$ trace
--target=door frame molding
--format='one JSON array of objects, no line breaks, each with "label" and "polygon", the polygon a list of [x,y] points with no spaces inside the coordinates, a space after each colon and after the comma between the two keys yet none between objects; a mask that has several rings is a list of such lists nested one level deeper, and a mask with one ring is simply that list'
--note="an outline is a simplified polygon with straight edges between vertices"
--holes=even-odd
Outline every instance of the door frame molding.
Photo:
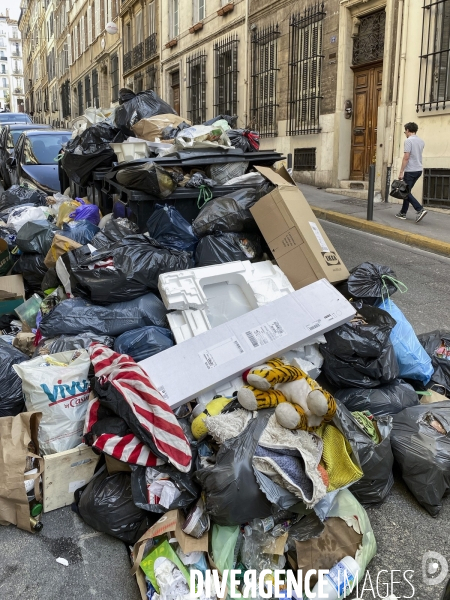
[{"label": "door frame molding", "polygon": [[338,187],[341,180],[350,180],[350,164],[352,125],[352,119],[345,119],[345,100],[353,100],[353,89],[354,73],[352,62],[354,19],[371,13],[384,8],[386,12],[386,19],[385,40],[383,58],[383,82],[381,102],[378,115],[378,122],[379,136],[377,147],[376,189],[381,189],[382,169],[387,159],[386,154],[388,144],[386,142],[391,134],[389,126],[388,112],[389,94],[389,83],[391,79],[393,66],[391,58],[395,41],[395,31],[396,19],[394,19],[396,0],[340,0],[339,20],[338,56],[334,148],[333,150],[334,158],[333,179]]}]

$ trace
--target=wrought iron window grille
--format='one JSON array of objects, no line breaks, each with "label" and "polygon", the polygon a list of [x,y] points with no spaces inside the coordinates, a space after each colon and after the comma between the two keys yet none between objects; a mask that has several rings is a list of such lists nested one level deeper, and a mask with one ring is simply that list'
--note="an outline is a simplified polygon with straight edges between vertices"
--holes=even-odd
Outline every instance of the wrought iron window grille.
[{"label": "wrought iron window grille", "polygon": [[353,50],[352,63],[354,66],[377,61],[383,59],[385,35],[386,13],[384,9],[359,18],[358,31],[357,35],[353,39]]},{"label": "wrought iron window grille", "polygon": [[146,70],[146,89],[150,89],[156,91],[157,91],[157,68],[155,64],[151,64],[153,65],[148,66]]},{"label": "wrought iron window grille", "polygon": [[131,70],[132,66],[132,61],[133,51],[130,51],[123,55],[123,68],[124,72],[127,72]]},{"label": "wrought iron window grille", "polygon": [[418,93],[416,111],[420,111],[445,109],[450,102],[450,0],[423,0],[423,18]]},{"label": "wrought iron window grille", "polygon": [[189,56],[186,61],[187,65],[187,83],[188,115],[193,125],[202,124],[206,119],[206,55],[203,50]]},{"label": "wrought iron window grille", "polygon": [[312,171],[316,170],[316,148],[298,148],[294,150],[294,160],[293,171]]},{"label": "wrought iron window grille", "polygon": [[133,50],[133,66],[136,66],[143,62],[144,58],[144,42],[141,42],[135,46]]},{"label": "wrought iron window grille", "polygon": [[119,95],[119,62],[118,55],[116,54],[111,57],[111,82],[112,102],[118,101]]},{"label": "wrought iron window grille", "polygon": [[145,58],[148,59],[157,53],[157,33],[153,33],[145,39]]},{"label": "wrought iron window grille", "polygon": [[78,103],[78,116],[79,116],[83,115],[84,111],[83,98],[83,85],[81,79],[78,83],[77,89]]},{"label": "wrought iron window grille", "polygon": [[214,78],[215,82],[214,89],[214,108],[216,114],[225,114],[233,116],[237,114],[238,96],[238,91],[237,87],[238,79],[238,66],[237,62],[238,50],[238,40],[237,35],[231,35],[221,39],[221,40],[214,44]]},{"label": "wrought iron window grille", "polygon": [[92,75],[92,95],[93,105],[96,109],[100,107],[99,98],[99,81],[98,72],[97,70],[93,70]]},{"label": "wrought iron window grille", "polygon": [[302,14],[298,13],[291,16],[290,23],[289,48],[289,83],[288,106],[288,120],[287,135],[301,135],[319,133],[321,129],[319,124],[320,106],[322,97],[320,91],[323,56],[322,51],[322,22],[325,16],[324,3],[316,2],[313,6],[306,8]]},{"label": "wrought iron window grille", "polygon": [[277,72],[278,40],[280,33],[278,23],[255,32],[252,37],[251,74],[252,87],[251,92],[251,120],[252,126],[259,131],[261,137],[274,137],[278,135],[277,126],[277,82]]},{"label": "wrought iron window grille", "polygon": [[450,169],[424,169],[423,201],[424,205],[445,208],[450,208]]},{"label": "wrought iron window grille", "polygon": [[85,93],[86,107],[90,107],[92,105],[91,92],[91,81],[90,76],[86,76],[85,79]]}]

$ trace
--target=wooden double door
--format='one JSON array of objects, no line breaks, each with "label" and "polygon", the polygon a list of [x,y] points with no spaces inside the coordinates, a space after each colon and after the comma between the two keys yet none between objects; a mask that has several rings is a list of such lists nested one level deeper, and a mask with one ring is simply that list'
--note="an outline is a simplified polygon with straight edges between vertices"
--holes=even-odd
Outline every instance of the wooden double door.
[{"label": "wooden double door", "polygon": [[375,161],[377,145],[378,111],[381,101],[382,79],[383,66],[381,62],[372,65],[354,68],[354,88],[351,157],[350,170],[350,180],[364,180],[368,178],[369,165]]}]

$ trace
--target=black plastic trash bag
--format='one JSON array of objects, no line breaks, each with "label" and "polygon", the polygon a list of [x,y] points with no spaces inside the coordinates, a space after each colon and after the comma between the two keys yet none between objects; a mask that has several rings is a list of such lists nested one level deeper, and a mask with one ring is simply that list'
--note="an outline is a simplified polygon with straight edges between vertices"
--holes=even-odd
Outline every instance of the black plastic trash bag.
[{"label": "black plastic trash bag", "polygon": [[22,380],[13,368],[13,365],[21,363],[29,359],[29,357],[3,340],[0,340],[0,417],[15,416],[22,412],[25,408],[22,387]]},{"label": "black plastic trash bag", "polygon": [[349,388],[336,391],[334,395],[337,400],[344,404],[349,411],[369,411],[373,416],[389,415],[393,415],[409,407],[419,405],[418,395],[412,386],[400,379],[396,379],[389,384],[376,388],[369,389],[361,388]]},{"label": "black plastic trash bag", "polygon": [[62,235],[80,244],[84,245],[91,242],[91,241],[96,234],[100,232],[99,228],[91,222],[86,220],[80,220],[78,221],[72,221],[63,224]]},{"label": "black plastic trash bag", "polygon": [[[385,297],[390,296],[396,292],[398,288],[392,281],[392,279],[396,280],[396,274],[390,267],[368,262],[365,262],[351,270],[349,278],[345,284],[339,288],[346,297],[351,297],[356,300],[361,299],[367,304],[375,304]],[[348,295],[345,293],[344,286],[348,291]]]},{"label": "black plastic trash bag", "polygon": [[170,248],[181,251],[194,252],[198,242],[197,237],[193,234],[192,226],[179,212],[174,206],[156,204],[153,212],[147,223],[147,227],[150,237],[156,240],[164,246]]},{"label": "black plastic trash bag", "polygon": [[132,234],[137,233],[139,229],[137,225],[126,218],[110,219],[101,231],[95,235],[95,237],[91,240],[91,244],[98,249],[119,241],[125,237]]},{"label": "black plastic trash bag", "polygon": [[339,388],[359,387],[364,388],[374,388],[390,382],[399,376],[399,368],[392,343],[388,341],[380,357],[364,358],[355,355],[342,358],[335,355],[330,349],[327,344],[320,344],[320,351],[324,358],[322,369],[329,382]]},{"label": "black plastic trash bag", "polygon": [[266,426],[272,411],[262,410],[257,412],[257,418],[250,421],[244,431],[236,437],[226,441],[221,445],[216,457],[216,463],[213,468],[204,468],[196,472],[196,477],[206,495],[206,510],[217,525],[239,525],[250,521],[256,518],[264,518],[272,514],[272,505],[260,489],[255,476],[252,464],[252,459],[260,437]]},{"label": "black plastic trash bag", "polygon": [[149,503],[148,492],[148,487],[146,479],[146,468],[132,465],[131,483],[132,489],[133,499],[136,506],[144,510],[160,514],[176,509],[186,509],[196,502],[202,492],[197,483],[192,480],[193,473],[182,473],[171,464],[166,464],[160,467],[152,467],[152,470],[165,474],[172,482],[181,493],[167,508],[159,504],[153,504]]},{"label": "black plastic trash bag", "polygon": [[395,460],[400,466],[403,480],[418,502],[434,517],[438,515],[442,507],[443,497],[449,492],[450,486],[450,400],[426,405],[421,405],[409,408],[395,415],[393,429],[391,433],[391,442]]},{"label": "black plastic trash bag", "polygon": [[123,142],[125,138],[123,134],[106,120],[91,126],[73,139],[69,141],[65,147],[61,163],[64,170],[70,179],[79,185],[85,187],[91,178],[92,171],[98,168],[111,166],[117,158],[113,150],[109,144],[113,142]]},{"label": "black plastic trash bag", "polygon": [[161,132],[161,139],[164,140],[171,140],[175,139],[180,132],[185,129],[190,127],[192,126],[185,122],[181,122],[177,127],[170,126],[170,125],[164,128]]},{"label": "black plastic trash bag", "polygon": [[395,319],[386,311],[370,306],[353,304],[358,311],[352,321],[338,327],[325,334],[327,342],[327,346],[334,355],[345,358],[345,357],[356,355],[363,358],[378,357],[380,356],[389,340],[390,334],[396,323]]},{"label": "black plastic trash bag", "polygon": [[53,341],[49,350],[49,354],[54,354],[67,351],[82,349],[88,349],[91,343],[95,342],[100,343],[110,348],[112,348],[114,344],[114,337],[99,335],[87,332],[72,336],[61,336],[57,339]]},{"label": "black plastic trash bag", "polygon": [[131,473],[122,472],[110,475],[105,471],[96,474],[81,492],[76,494],[78,498],[78,512],[84,521],[97,531],[110,535],[123,541],[128,545],[133,545],[145,532],[156,519],[151,520],[151,515],[134,504],[131,486]]},{"label": "black plastic trash bag", "polygon": [[16,246],[16,239],[17,233],[14,227],[8,226],[0,226],[0,238],[6,241],[8,245],[8,248],[11,252]]},{"label": "black plastic trash bag", "polygon": [[33,293],[41,291],[41,285],[44,277],[48,269],[44,263],[45,256],[38,254],[22,254],[12,269],[12,274],[22,274],[25,283],[28,291]]},{"label": "black plastic trash bag", "polygon": [[251,188],[246,188],[209,201],[202,209],[193,223],[193,232],[199,237],[212,234],[218,231],[225,232],[239,233],[245,231],[252,231],[257,230],[256,224],[252,215],[250,209],[256,201],[255,189]]},{"label": "black plastic trash bag", "polygon": [[445,389],[450,398],[450,361],[446,358],[437,356],[436,352],[444,343],[446,347],[450,347],[450,332],[437,330],[432,332],[419,335],[418,336],[419,341],[432,361],[432,365],[434,369],[434,373],[427,387],[440,386]]},{"label": "black plastic trash bag", "polygon": [[114,343],[114,349],[117,353],[129,355],[137,362],[141,361],[173,346],[174,343],[172,334],[169,329],[152,326],[148,326],[125,332],[117,337]]},{"label": "black plastic trash bag", "polygon": [[178,114],[170,105],[165,102],[152,90],[148,90],[135,94],[130,90],[122,88],[120,96],[121,105],[115,110],[114,121],[115,126],[121,130],[126,136],[133,136],[132,126],[142,119],[151,117],[160,114]]},{"label": "black plastic trash bag", "polygon": [[24,204],[28,204],[38,206],[45,206],[46,202],[46,194],[40,190],[36,190],[26,187],[17,185],[13,185],[8,189],[2,192],[0,196],[0,212],[2,212],[9,208]]},{"label": "black plastic trash bag", "polygon": [[56,288],[60,286],[60,282],[56,272],[55,267],[48,269],[43,278],[41,284],[41,291],[45,293],[47,290]]},{"label": "black plastic trash bag", "polygon": [[349,411],[342,405],[337,403],[338,407],[337,412],[332,422],[347,439],[364,474],[362,478],[351,485],[350,490],[360,503],[364,505],[376,505],[384,501],[390,492],[394,482],[392,470],[394,459],[391,447],[390,438],[393,425],[393,416],[381,416],[376,419],[377,428],[382,440],[377,445],[363,429]]},{"label": "black plastic trash bag", "polygon": [[161,300],[151,292],[134,300],[112,304],[106,307],[97,306],[80,298],[66,300],[57,305],[53,311],[44,317],[40,324],[40,331],[45,338],[55,337],[61,335],[76,335],[89,332],[98,335],[104,335],[115,337],[127,331],[149,325],[153,325],[161,327],[167,327],[166,310]]},{"label": "black plastic trash bag", "polygon": [[48,252],[51,246],[57,228],[48,221],[44,220],[42,221],[29,221],[22,226],[17,234],[16,244],[23,253],[32,253],[41,254],[45,256]]},{"label": "black plastic trash bag", "polygon": [[178,176],[150,161],[145,163],[141,162],[134,164],[132,160],[116,172],[116,178],[117,182],[127,188],[141,191],[159,198],[165,198],[171,194],[177,187]]},{"label": "black plastic trash bag", "polygon": [[92,254],[87,245],[65,253],[61,258],[70,276],[72,293],[88,299],[97,304],[110,304],[136,298],[151,290],[158,291],[158,279],[160,274],[172,271],[184,270],[193,266],[193,261],[190,253],[182,252],[166,248],[154,240],[140,234],[134,234],[126,237],[109,247],[104,248]]},{"label": "black plastic trash bag", "polygon": [[258,234],[232,233],[228,233],[216,232],[215,234],[209,235],[202,238],[198,244],[195,255],[197,267],[206,266],[228,262],[250,260],[257,260],[262,253],[261,238]]},{"label": "black plastic trash bag", "polygon": [[260,137],[258,132],[245,129],[231,129],[226,132],[231,142],[232,146],[242,149],[244,153],[251,152],[255,152],[259,151],[260,141]]}]

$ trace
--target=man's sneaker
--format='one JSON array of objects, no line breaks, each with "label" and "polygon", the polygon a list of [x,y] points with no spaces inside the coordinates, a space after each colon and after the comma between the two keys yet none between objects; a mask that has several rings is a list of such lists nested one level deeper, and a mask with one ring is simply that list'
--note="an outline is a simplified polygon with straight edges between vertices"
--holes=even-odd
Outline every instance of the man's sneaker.
[{"label": "man's sneaker", "polygon": [[400,212],[396,214],[395,217],[403,220],[406,220],[406,214],[405,214],[401,212]]},{"label": "man's sneaker", "polygon": [[423,208],[422,210],[417,212],[416,220],[416,224],[417,223],[422,220],[425,215],[429,212]]}]

